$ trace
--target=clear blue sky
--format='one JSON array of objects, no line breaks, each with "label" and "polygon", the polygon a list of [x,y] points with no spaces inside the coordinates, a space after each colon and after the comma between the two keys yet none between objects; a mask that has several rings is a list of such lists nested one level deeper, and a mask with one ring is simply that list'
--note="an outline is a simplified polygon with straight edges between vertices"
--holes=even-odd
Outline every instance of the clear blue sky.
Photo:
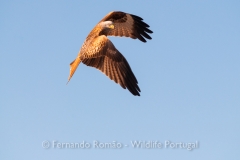
[{"label": "clear blue sky", "polygon": [[[211,1],[204,0],[192,1],[138,1],[134,0],[108,1],[26,1],[0,1],[0,72],[1,76],[0,117],[1,138],[0,153],[0,160],[10,160],[19,159],[30,160],[35,159],[40,160],[57,159],[61,160],[70,159],[103,159],[108,160],[136,159],[140,160],[151,159],[161,159],[168,160],[172,159],[197,160],[208,159],[215,160],[236,159],[240,157],[239,151],[240,117],[240,1],[234,0],[226,1],[221,0]],[[109,37],[117,48],[127,59],[138,80],[142,91],[140,97],[135,97],[128,91],[123,89],[97,70],[81,64],[68,85],[66,84],[69,73],[69,63],[74,60],[83,42],[90,31],[107,13],[114,10],[123,11],[141,16],[154,32],[152,40],[145,43],[127,38]],[[199,147],[190,151],[181,148],[141,149],[134,148],[130,143],[135,140],[142,141],[156,141],[163,143],[168,140],[175,144],[180,142],[187,143],[198,141]],[[53,148],[52,142],[65,143],[80,143],[84,141],[92,144],[96,140],[104,143],[116,141],[127,146],[120,149],[99,149],[91,147],[90,149]],[[50,142],[50,149],[44,149],[41,143],[46,140]]]}]

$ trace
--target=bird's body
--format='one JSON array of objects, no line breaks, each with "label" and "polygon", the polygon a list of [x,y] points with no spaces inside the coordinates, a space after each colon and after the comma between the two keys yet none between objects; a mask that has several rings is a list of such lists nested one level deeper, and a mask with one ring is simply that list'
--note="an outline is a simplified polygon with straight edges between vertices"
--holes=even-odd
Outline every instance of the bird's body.
[{"label": "bird's body", "polygon": [[103,18],[93,29],[89,34],[83,44],[79,52],[77,57],[70,65],[70,74],[68,80],[69,82],[77,68],[80,63],[81,62],[88,66],[95,67],[101,71],[112,80],[121,85],[125,89],[127,88],[132,94],[140,96],[140,90],[137,80],[130,67],[127,61],[121,53],[117,50],[113,44],[106,36],[121,36],[130,37],[134,39],[138,38],[140,41],[147,42],[144,38],[151,39],[151,37],[146,33],[152,33],[152,31],[148,29],[148,25],[142,21],[143,19],[137,16],[129,14],[122,12],[111,12]]}]

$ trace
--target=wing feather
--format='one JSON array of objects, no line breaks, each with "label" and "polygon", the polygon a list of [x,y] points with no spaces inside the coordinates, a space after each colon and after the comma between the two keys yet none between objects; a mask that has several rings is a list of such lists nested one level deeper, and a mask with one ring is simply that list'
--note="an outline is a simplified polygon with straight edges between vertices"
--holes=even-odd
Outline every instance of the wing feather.
[{"label": "wing feather", "polygon": [[[117,83],[119,83],[120,84],[122,88],[126,89],[126,88],[124,84],[124,79],[121,74],[120,69],[119,67],[114,67],[114,63],[113,65],[113,67],[116,74],[114,75],[116,75]],[[111,62],[113,63],[115,62]]]},{"label": "wing feather", "polygon": [[[141,17],[135,15],[122,12],[118,11],[113,11],[115,12],[111,12],[104,17],[100,22],[107,21],[111,21],[113,22],[115,27],[106,34],[109,36],[121,36],[130,37],[134,39],[138,38],[140,40],[143,42],[146,42],[146,39],[153,39],[147,34],[149,33],[153,33],[149,28],[150,26],[146,23],[145,23]],[[128,31],[126,32],[120,32],[122,31]]]},{"label": "wing feather", "polygon": [[106,66],[107,64],[108,73],[108,77],[112,80],[111,70],[110,65],[109,59],[107,57],[106,61],[107,59],[107,63]]},{"label": "wing feather", "polygon": [[112,61],[109,61],[109,66],[111,73],[111,77],[110,78],[111,80],[116,79],[117,79],[115,75],[115,73],[112,65]]},{"label": "wing feather", "polygon": [[110,40],[109,40],[104,36],[100,36],[101,40],[106,42],[104,46],[99,47],[100,49],[98,53],[92,54],[91,52],[91,57],[87,56],[86,54],[82,54],[80,58],[81,58],[82,62],[88,66],[94,67],[98,69],[102,72],[112,80],[119,84],[122,88],[126,89],[127,88],[133,95],[137,95],[140,96],[139,91],[140,93],[140,88],[139,88],[137,80],[130,67],[127,61],[124,57],[114,46]]}]

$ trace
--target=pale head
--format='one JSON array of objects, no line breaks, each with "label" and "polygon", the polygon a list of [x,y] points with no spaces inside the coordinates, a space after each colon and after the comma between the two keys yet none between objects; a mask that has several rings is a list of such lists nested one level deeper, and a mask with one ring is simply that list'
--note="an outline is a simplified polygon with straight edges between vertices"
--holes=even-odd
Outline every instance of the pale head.
[{"label": "pale head", "polygon": [[112,21],[103,21],[105,22],[100,22],[99,25],[104,29],[114,29],[114,25]]}]

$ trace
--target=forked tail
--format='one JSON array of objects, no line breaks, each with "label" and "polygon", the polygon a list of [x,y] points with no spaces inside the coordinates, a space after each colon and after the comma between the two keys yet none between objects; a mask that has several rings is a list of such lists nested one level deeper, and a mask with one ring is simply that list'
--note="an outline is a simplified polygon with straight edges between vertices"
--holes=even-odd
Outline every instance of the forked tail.
[{"label": "forked tail", "polygon": [[69,75],[67,85],[68,83],[76,70],[81,61],[79,57],[77,57],[74,61],[70,63],[70,74]]}]

